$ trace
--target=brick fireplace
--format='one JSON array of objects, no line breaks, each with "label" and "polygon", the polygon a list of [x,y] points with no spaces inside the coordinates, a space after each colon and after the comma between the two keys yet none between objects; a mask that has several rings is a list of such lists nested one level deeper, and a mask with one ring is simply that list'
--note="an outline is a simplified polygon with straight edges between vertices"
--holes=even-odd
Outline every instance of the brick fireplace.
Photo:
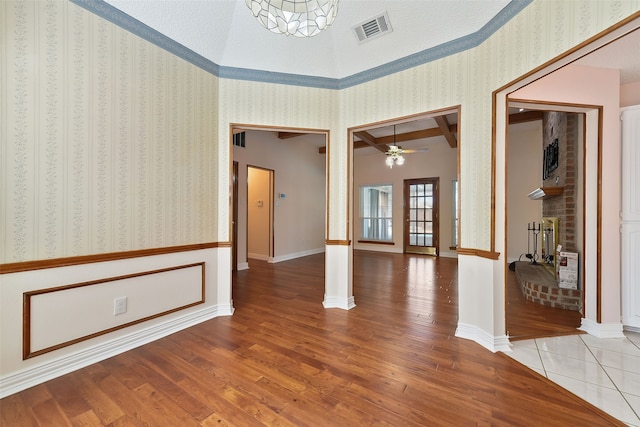
[{"label": "brick fireplace", "polygon": [[558,287],[554,274],[548,269],[539,265],[537,266],[527,262],[517,262],[516,269],[516,276],[524,297],[528,300],[546,306],[582,312],[582,290],[563,289]]},{"label": "brick fireplace", "polygon": [[562,187],[562,195],[542,199],[542,217],[554,217],[558,219],[558,241],[565,251],[578,252],[576,240],[576,221],[578,192],[578,114],[561,112],[545,112],[543,116],[543,149],[558,140],[558,166],[543,182],[543,187]]},{"label": "brick fireplace", "polygon": [[[579,240],[576,235],[578,227],[577,218],[579,211],[579,178],[578,174],[579,158],[579,115],[575,113],[555,112],[544,112],[543,117],[543,153],[555,153],[552,159],[553,169],[543,171],[542,187],[532,192],[529,197],[542,200],[542,212],[540,240],[539,265],[526,262],[517,262],[515,268],[518,281],[525,298],[539,304],[582,312],[583,290],[579,280],[578,290],[564,289],[558,288],[555,265],[555,248],[560,243],[563,251],[578,252]],[[548,161],[548,155],[545,155],[544,163]]]}]

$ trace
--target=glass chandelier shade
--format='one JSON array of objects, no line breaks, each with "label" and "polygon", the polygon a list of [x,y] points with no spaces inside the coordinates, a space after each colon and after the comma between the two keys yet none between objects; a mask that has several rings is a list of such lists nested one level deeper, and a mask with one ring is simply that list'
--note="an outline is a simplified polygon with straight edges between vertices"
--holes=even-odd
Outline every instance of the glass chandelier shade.
[{"label": "glass chandelier shade", "polygon": [[391,145],[387,153],[387,157],[385,161],[386,165],[392,168],[394,164],[400,166],[404,164],[405,160],[404,156],[402,156],[402,152],[403,152],[402,148],[396,145]]},{"label": "glass chandelier shade", "polygon": [[247,6],[260,23],[267,29],[275,33],[291,35],[298,37],[312,37],[329,27],[333,22],[337,14],[339,0],[245,0]]},{"label": "glass chandelier shade", "polygon": [[396,126],[394,123],[393,128],[393,144],[389,145],[386,153],[387,157],[385,161],[386,165],[392,168],[394,164],[400,166],[405,163],[405,159],[403,155],[404,151],[401,147],[396,144]]}]

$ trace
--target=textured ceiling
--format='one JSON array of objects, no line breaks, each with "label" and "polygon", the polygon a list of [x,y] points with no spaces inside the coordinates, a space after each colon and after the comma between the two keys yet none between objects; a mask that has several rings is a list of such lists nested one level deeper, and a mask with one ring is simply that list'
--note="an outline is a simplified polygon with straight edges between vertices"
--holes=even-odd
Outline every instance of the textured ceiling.
[{"label": "textured ceiling", "polygon": [[[105,0],[111,5],[220,66],[339,79],[363,72],[422,51],[474,34],[486,25],[509,4],[511,0],[340,0],[337,18],[329,29],[312,38],[300,38],[271,33],[260,25],[245,4],[245,0]],[[387,11],[393,32],[360,44],[351,28]]]}]

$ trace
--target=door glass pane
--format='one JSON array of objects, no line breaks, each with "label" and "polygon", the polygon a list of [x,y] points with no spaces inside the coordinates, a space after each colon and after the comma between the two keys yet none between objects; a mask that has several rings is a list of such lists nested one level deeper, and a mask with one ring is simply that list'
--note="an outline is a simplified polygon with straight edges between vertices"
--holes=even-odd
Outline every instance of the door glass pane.
[{"label": "door glass pane", "polygon": [[435,201],[435,185],[431,183],[426,184],[421,183],[417,184],[408,184],[409,196],[407,212],[408,218],[407,226],[409,245],[418,248],[429,248],[434,246],[434,223],[434,214],[433,210]]}]

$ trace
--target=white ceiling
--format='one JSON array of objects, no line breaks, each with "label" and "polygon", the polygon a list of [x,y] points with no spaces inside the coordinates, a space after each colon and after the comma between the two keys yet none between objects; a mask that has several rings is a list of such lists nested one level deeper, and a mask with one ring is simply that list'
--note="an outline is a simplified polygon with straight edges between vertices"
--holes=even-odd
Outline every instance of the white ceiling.
[{"label": "white ceiling", "polygon": [[[341,79],[446,43],[477,32],[509,4],[511,0],[340,0],[337,18],[329,29],[312,38],[300,38],[271,33],[258,23],[243,0],[104,0],[109,4],[220,66],[328,78]],[[640,30],[580,60],[579,64],[588,66],[621,69],[621,84],[640,81]],[[393,31],[381,37],[359,43],[351,28],[387,11]]]},{"label": "white ceiling", "polygon": [[576,62],[576,64],[586,66],[601,68],[619,69],[621,72],[620,77],[622,85],[636,82],[640,82],[640,29],[634,31],[615,41],[593,52]]},{"label": "white ceiling", "polygon": [[[509,0],[340,0],[337,18],[329,29],[312,38],[300,38],[271,33],[259,24],[243,0],[105,0],[109,4],[213,62],[221,66],[340,79],[477,32],[509,4]],[[359,44],[351,28],[387,11],[393,31],[381,37]]]}]

